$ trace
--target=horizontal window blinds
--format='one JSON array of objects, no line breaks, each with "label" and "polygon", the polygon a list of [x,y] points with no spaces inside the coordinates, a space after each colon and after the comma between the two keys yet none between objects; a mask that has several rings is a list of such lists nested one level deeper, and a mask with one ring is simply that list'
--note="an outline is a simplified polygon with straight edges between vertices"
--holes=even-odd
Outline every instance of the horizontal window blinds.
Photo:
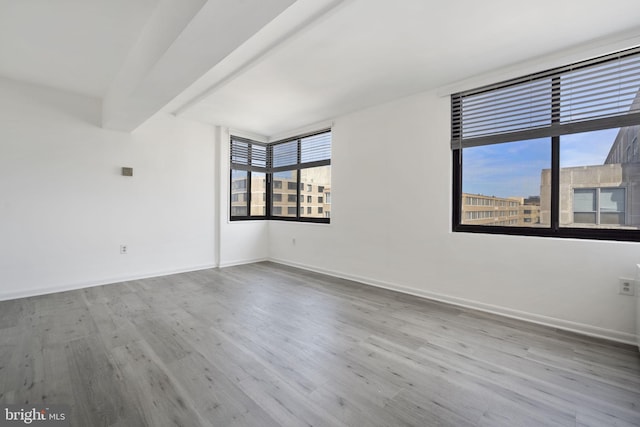
[{"label": "horizontal window blinds", "polygon": [[230,152],[230,161],[232,169],[260,171],[266,171],[268,166],[268,145],[233,136],[231,137]]},{"label": "horizontal window blinds", "polygon": [[520,140],[556,136],[608,128],[640,124],[640,47],[626,51],[478,89],[452,95],[452,149]]},{"label": "horizontal window blinds", "polygon": [[286,140],[275,142],[271,145],[272,155],[271,170],[275,172],[286,170],[305,168],[327,165],[331,165],[331,131],[329,130],[295,138],[291,140]]},{"label": "horizontal window blinds", "polygon": [[296,165],[298,162],[298,140],[286,142],[272,146],[273,154],[272,164],[274,168]]},{"label": "horizontal window blinds", "polygon": [[301,149],[301,163],[306,163],[327,160],[331,159],[331,133],[328,132],[323,133],[306,137],[300,139]]},{"label": "horizontal window blinds", "polygon": [[327,165],[331,165],[331,130],[326,130],[321,132],[292,139],[266,144],[238,137],[232,136],[230,148],[230,161],[232,169],[268,172],[273,172]]}]

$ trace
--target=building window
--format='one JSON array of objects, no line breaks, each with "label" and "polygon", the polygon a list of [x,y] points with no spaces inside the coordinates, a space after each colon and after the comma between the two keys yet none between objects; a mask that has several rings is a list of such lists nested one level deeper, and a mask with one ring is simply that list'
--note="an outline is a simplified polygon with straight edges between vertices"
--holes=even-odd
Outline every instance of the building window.
[{"label": "building window", "polygon": [[[310,193],[315,186],[321,186],[323,190],[329,188],[331,183],[331,131],[329,130],[266,144],[232,136],[230,155],[231,172],[230,215],[231,220],[252,219],[284,219],[312,222],[329,223],[329,217],[321,213],[315,214],[310,210],[305,210],[301,205],[305,199],[301,193],[306,189]],[[307,196],[308,203],[312,203],[312,196]]]},{"label": "building window", "polygon": [[323,203],[323,198],[322,196],[318,196],[318,203]]},{"label": "building window", "polygon": [[640,148],[637,143],[640,132],[640,73],[630,72],[640,67],[640,47],[587,61],[452,95],[453,230],[457,232],[472,232],[613,240],[640,241],[640,209],[635,213],[631,204],[626,202],[640,197]]},{"label": "building window", "polygon": [[265,174],[258,172],[251,172],[243,170],[237,170],[231,169],[231,193],[230,197],[231,205],[230,214],[232,219],[240,217],[260,218],[265,216],[264,211],[266,196],[264,187],[261,181]]},{"label": "building window", "polygon": [[327,204],[331,204],[331,194],[332,193],[328,192],[326,193],[325,194],[325,203]]},{"label": "building window", "polygon": [[318,193],[323,193],[324,191],[324,186],[320,186],[319,184],[318,189]]},{"label": "building window", "polygon": [[312,207],[307,207],[307,214],[311,214],[312,212]]},{"label": "building window", "polygon": [[625,188],[579,188],[574,189],[573,206],[574,223],[579,224],[608,225],[625,225]]},{"label": "building window", "polygon": [[318,214],[322,214],[323,213],[323,209],[322,207],[318,207],[317,210]]}]

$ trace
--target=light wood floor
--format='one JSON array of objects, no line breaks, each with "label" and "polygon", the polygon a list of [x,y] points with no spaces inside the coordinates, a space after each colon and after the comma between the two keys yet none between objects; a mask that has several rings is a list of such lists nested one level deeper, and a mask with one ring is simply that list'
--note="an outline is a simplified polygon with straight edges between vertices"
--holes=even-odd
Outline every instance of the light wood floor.
[{"label": "light wood floor", "polygon": [[634,347],[616,344],[417,298],[269,263],[174,275],[0,303],[0,403],[70,403],[73,426],[404,426],[640,426],[640,354]]}]

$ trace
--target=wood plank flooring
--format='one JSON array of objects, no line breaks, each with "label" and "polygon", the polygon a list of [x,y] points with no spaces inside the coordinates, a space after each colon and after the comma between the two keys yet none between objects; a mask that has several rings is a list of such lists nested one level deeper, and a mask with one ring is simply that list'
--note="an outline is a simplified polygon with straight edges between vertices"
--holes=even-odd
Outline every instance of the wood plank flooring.
[{"label": "wood plank flooring", "polygon": [[640,426],[640,354],[636,348],[473,311],[270,263],[193,272],[11,301],[0,302],[0,403],[70,404],[72,426],[615,426]]}]

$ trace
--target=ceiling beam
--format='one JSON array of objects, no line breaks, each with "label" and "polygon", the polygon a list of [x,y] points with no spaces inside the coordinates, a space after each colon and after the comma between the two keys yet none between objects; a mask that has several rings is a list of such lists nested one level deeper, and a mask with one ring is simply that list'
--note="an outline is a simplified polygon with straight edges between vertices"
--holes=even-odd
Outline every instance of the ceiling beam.
[{"label": "ceiling beam", "polygon": [[134,130],[197,80],[290,6],[297,0],[161,0],[103,100],[102,125],[106,128],[129,132]]}]

